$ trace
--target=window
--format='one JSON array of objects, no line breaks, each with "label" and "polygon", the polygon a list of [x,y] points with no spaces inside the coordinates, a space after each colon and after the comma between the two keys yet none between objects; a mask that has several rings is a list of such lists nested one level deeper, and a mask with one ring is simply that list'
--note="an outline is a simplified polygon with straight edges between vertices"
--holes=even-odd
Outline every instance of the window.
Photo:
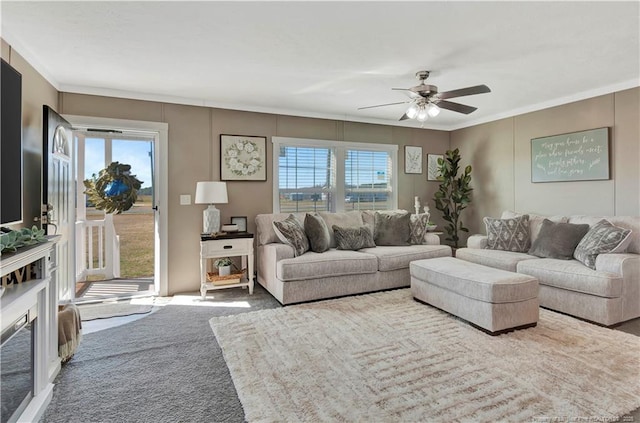
[{"label": "window", "polygon": [[274,212],[336,211],[397,209],[397,184],[394,172],[396,168],[398,147],[394,145],[357,143],[273,137],[274,151],[273,165],[274,173]]}]

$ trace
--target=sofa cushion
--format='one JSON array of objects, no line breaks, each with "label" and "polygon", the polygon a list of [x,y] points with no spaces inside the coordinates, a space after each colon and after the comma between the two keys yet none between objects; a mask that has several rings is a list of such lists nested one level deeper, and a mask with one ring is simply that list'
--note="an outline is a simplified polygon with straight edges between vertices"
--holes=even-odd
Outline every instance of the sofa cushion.
[{"label": "sofa cushion", "polygon": [[411,235],[410,220],[410,214],[405,211],[400,212],[375,212],[375,223],[374,238],[376,245],[398,246],[409,245],[409,240]]},{"label": "sofa cushion", "polygon": [[[350,227],[353,228],[358,228],[364,225],[360,211],[355,211],[336,213],[321,211],[318,213],[324,220],[328,228],[330,228],[334,225],[344,228]],[[335,249],[336,243],[334,233],[331,229],[330,232],[330,247]]]},{"label": "sofa cushion", "polygon": [[316,213],[307,213],[304,222],[304,229],[309,241],[311,251],[319,253],[326,251],[330,248],[330,231],[323,218]]},{"label": "sofa cushion", "polygon": [[540,259],[538,257],[527,254],[507,251],[469,248],[461,248],[456,250],[456,257],[465,261],[471,262],[499,269],[515,272],[518,263],[524,260]]},{"label": "sofa cushion", "polygon": [[305,213],[276,213],[278,214],[258,214],[255,219],[257,236],[257,245],[263,245],[271,243],[281,243],[280,239],[277,236],[273,227],[273,222],[285,220],[289,215],[293,214],[301,224],[304,223]]},{"label": "sofa cushion", "polygon": [[378,261],[378,271],[389,271],[408,268],[411,261],[437,257],[446,257],[451,256],[451,247],[444,245],[414,245],[410,246],[378,246],[375,248],[367,248],[359,251],[376,256]]},{"label": "sofa cushion", "polygon": [[595,270],[596,257],[600,254],[607,253],[619,253],[623,252],[631,241],[631,230],[620,228],[603,219],[599,222],[591,227],[587,233],[582,239],[574,252],[574,258],[581,262],[590,268]]},{"label": "sofa cushion", "polygon": [[[532,244],[536,240],[540,231],[544,219],[547,219],[553,222],[558,223],[568,223],[568,217],[556,215],[552,216],[545,216],[532,213],[527,213],[529,217],[530,238]],[[504,219],[517,217],[522,215],[522,213],[518,213],[510,210],[507,210],[502,213],[501,218]]]},{"label": "sofa cushion", "polygon": [[592,270],[576,260],[561,260],[545,258],[543,259],[522,261],[518,263],[517,268],[518,273],[534,276],[538,279],[540,284],[602,297],[613,298],[620,297],[622,293],[623,279],[621,275],[610,273]]},{"label": "sofa cushion", "polygon": [[487,238],[487,249],[517,252],[527,252],[531,245],[529,230],[529,215],[523,215],[517,217],[506,219],[497,219],[486,217],[483,220],[486,226]]},{"label": "sofa cushion", "polygon": [[342,276],[377,273],[378,262],[377,258],[373,255],[361,252],[330,249],[330,250],[323,253],[308,252],[300,256],[293,258],[280,260],[276,266],[276,274],[277,278],[283,281],[303,280],[316,279],[328,277]]},{"label": "sofa cushion", "polygon": [[274,230],[281,242],[291,246],[294,250],[294,255],[298,256],[303,254],[309,250],[309,243],[303,227],[293,214],[290,214],[285,220],[279,221],[274,221],[273,224]]},{"label": "sofa cushion", "polygon": [[574,223],[578,224],[583,223],[593,226],[604,218],[614,225],[626,229],[632,230],[630,243],[625,252],[640,254],[640,216],[603,216],[599,217],[579,215],[569,216],[569,223]]},{"label": "sofa cushion", "polygon": [[343,228],[336,225],[332,226],[336,242],[336,248],[339,250],[358,250],[366,248],[376,247],[371,230],[366,226],[362,226],[358,228]]},{"label": "sofa cushion", "polygon": [[571,260],[576,247],[580,241],[589,230],[589,225],[583,224],[559,223],[555,223],[547,219],[544,219],[539,235],[529,251],[529,254],[544,258],[552,258],[566,260]]}]

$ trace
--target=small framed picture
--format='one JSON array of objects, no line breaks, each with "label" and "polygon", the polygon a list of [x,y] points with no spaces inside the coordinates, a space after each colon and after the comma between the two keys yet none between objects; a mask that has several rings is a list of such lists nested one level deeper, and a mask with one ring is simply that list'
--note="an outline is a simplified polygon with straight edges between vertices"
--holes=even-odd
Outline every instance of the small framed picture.
[{"label": "small framed picture", "polygon": [[427,159],[427,181],[438,181],[438,177],[440,176],[439,166],[438,163],[438,159],[444,159],[444,155],[434,154],[428,154]]},{"label": "small framed picture", "polygon": [[412,146],[405,146],[405,174],[422,174],[422,147]]},{"label": "small framed picture", "polygon": [[245,216],[234,216],[236,217],[231,217],[231,224],[236,224],[238,227],[238,231],[241,232],[246,232],[247,230],[247,217]]}]

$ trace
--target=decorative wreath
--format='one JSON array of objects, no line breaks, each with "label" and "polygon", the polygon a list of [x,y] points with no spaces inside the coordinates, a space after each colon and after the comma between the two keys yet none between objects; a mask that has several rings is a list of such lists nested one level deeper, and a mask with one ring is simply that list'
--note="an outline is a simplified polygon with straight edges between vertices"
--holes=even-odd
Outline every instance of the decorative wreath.
[{"label": "decorative wreath", "polygon": [[260,157],[260,154],[256,143],[248,140],[240,140],[226,148],[224,155],[224,159],[227,166],[235,176],[247,176],[252,175],[259,171],[264,165],[263,161]]},{"label": "decorative wreath", "polygon": [[95,173],[92,178],[83,181],[84,185],[86,189],[84,193],[87,195],[89,201],[99,210],[103,210],[107,213],[114,213],[119,214],[130,209],[137,200],[137,192],[141,187],[142,181],[138,180],[135,175],[131,175],[131,166],[117,162],[113,162],[105,168],[101,170],[96,178]]}]

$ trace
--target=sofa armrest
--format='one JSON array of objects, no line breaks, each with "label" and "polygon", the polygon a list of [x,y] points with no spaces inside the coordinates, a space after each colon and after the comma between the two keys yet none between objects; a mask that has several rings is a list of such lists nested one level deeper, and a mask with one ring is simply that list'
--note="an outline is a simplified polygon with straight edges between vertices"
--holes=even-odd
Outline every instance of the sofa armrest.
[{"label": "sofa armrest", "polygon": [[600,254],[596,257],[595,270],[620,275],[624,277],[631,273],[636,273],[640,272],[640,255],[636,254]]},{"label": "sofa armrest", "polygon": [[257,269],[258,277],[269,280],[275,279],[276,275],[276,270],[278,261],[294,257],[294,249],[290,245],[279,243],[271,243],[258,246],[257,253]]},{"label": "sofa armrest", "polygon": [[440,238],[438,235],[428,232],[424,235],[422,245],[440,245]]},{"label": "sofa armrest", "polygon": [[469,248],[478,249],[482,249],[486,248],[487,244],[488,237],[485,235],[480,234],[476,234],[470,236],[467,241],[467,247]]}]

